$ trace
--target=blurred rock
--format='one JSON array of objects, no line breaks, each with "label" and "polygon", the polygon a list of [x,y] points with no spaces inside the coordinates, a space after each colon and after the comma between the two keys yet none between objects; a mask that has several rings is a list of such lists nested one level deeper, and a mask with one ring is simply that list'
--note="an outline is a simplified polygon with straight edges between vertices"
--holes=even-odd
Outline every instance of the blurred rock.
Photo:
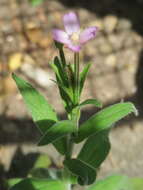
[{"label": "blurred rock", "polygon": [[89,22],[89,26],[97,26],[99,30],[99,34],[100,32],[100,31],[104,29],[104,27],[103,20],[101,19],[96,19],[94,20]]},{"label": "blurred rock", "polygon": [[105,64],[108,66],[115,67],[117,62],[117,59],[115,54],[112,54],[108,55],[105,59]]},{"label": "blurred rock", "polygon": [[112,52],[112,47],[109,42],[104,39],[103,44],[102,41],[99,47],[98,47],[101,54],[108,54]]},{"label": "blurred rock", "polygon": [[132,26],[131,22],[128,20],[124,18],[121,18],[121,20],[120,18],[117,26],[117,30],[127,30],[131,28]]},{"label": "blurred rock", "polygon": [[53,79],[51,78],[53,77],[50,72],[46,71],[43,70],[43,69],[36,67],[34,66],[36,65],[24,64],[23,65],[21,68],[21,71],[29,78],[36,82],[36,83],[42,87],[47,88],[49,86],[53,85],[53,82],[49,79]]},{"label": "blurred rock", "polygon": [[13,54],[9,57],[9,63],[8,63],[10,71],[12,71],[12,72],[16,70],[21,66],[22,62],[23,54],[18,52]]},{"label": "blurred rock", "polygon": [[104,26],[104,30],[108,33],[109,33],[113,32],[116,28],[118,22],[118,18],[116,16],[112,15],[109,15],[105,17],[103,21]]}]

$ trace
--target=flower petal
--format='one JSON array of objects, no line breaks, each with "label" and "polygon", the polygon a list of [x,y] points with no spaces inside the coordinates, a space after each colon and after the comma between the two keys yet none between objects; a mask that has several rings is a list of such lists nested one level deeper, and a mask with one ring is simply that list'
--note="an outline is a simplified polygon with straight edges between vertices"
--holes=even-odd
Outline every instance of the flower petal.
[{"label": "flower petal", "polygon": [[70,43],[65,46],[74,52],[79,52],[81,50],[81,46],[79,45],[74,45],[71,43]]},{"label": "flower petal", "polygon": [[96,34],[96,33],[98,29],[97,27],[91,27],[87,28],[81,32],[80,37],[80,43],[83,44],[92,39],[95,38]]},{"label": "flower petal", "polygon": [[64,25],[66,32],[70,35],[75,32],[79,31],[80,29],[79,21],[77,16],[74,12],[70,12],[70,13],[64,15],[63,19]]},{"label": "flower petal", "polygon": [[54,40],[59,42],[65,44],[69,43],[69,37],[67,33],[63,31],[58,29],[54,29],[52,32]]}]

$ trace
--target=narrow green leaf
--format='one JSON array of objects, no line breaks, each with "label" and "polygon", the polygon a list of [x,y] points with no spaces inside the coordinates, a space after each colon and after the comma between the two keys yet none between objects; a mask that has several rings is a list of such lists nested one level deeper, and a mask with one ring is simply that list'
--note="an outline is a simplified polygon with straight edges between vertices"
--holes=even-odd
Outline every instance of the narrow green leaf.
[{"label": "narrow green leaf", "polygon": [[67,136],[63,137],[57,140],[52,143],[58,151],[60,154],[65,155],[65,154],[67,151],[67,142],[66,137]]},{"label": "narrow green leaf", "polygon": [[73,93],[72,88],[70,83],[71,83],[68,78],[68,77],[67,73],[66,68],[60,61],[58,57],[55,57],[54,62],[55,63],[50,64],[54,71],[56,75],[56,81],[58,82],[56,82],[58,86],[61,97],[64,103],[64,106],[67,111],[68,112],[72,111],[71,110],[73,98]]},{"label": "narrow green leaf", "polygon": [[77,106],[81,106],[80,107],[88,104],[92,104],[96,106],[97,107],[101,108],[102,107],[102,103],[98,100],[96,99],[88,99],[84,101]]},{"label": "narrow green leaf", "polygon": [[98,182],[90,186],[87,190],[133,190],[130,187],[128,177],[124,176],[121,176],[117,175],[115,176],[111,176],[106,178],[106,179],[98,181]]},{"label": "narrow green leaf", "polygon": [[23,180],[22,178],[12,178],[10,179],[9,179],[5,182],[7,182],[7,186],[10,187],[11,187]]},{"label": "narrow green leaf", "polygon": [[82,161],[78,159],[68,159],[70,160],[66,160],[65,159],[64,164],[74,175],[78,176],[78,183],[81,185],[87,185],[91,184],[95,181],[96,177],[96,170],[88,165]]},{"label": "narrow green leaf", "polygon": [[132,190],[143,190],[143,178],[130,178],[130,183],[132,187]]},{"label": "narrow green leaf", "polygon": [[[23,97],[29,111],[31,112],[33,120],[34,120],[39,130],[43,133],[45,133],[52,125],[56,123],[58,119],[57,118],[56,114],[51,106],[41,94],[27,82],[14,74],[13,73],[13,78],[15,81]],[[55,148],[62,154],[66,151],[64,143],[65,142],[61,139],[54,143]]]},{"label": "narrow green leaf", "polygon": [[82,141],[84,139],[102,130],[111,128],[111,127],[113,124],[121,119],[132,112],[137,113],[137,111],[132,103],[119,103],[108,107],[102,110],[96,114],[92,116],[80,126],[78,136],[75,140],[77,143]]},{"label": "narrow green leaf", "polygon": [[75,128],[75,124],[72,121],[68,120],[63,120],[65,121],[60,121],[55,124],[49,129],[47,131],[42,137],[39,143],[38,142],[39,147],[41,145],[46,145],[55,141],[58,139],[59,139],[65,136],[70,133],[74,132]]},{"label": "narrow green leaf", "polygon": [[52,180],[32,178],[28,178],[26,179],[25,179],[20,182],[12,187],[10,190],[67,190],[67,184],[65,182],[58,180]]},{"label": "narrow green leaf", "polygon": [[86,64],[83,70],[80,74],[80,91],[79,89],[80,95],[84,86],[84,83],[88,73],[89,69],[91,65],[91,63],[87,64]]},{"label": "narrow green leaf", "polygon": [[[70,90],[60,83],[59,79],[57,77],[57,81],[51,80],[55,83],[56,83],[58,87],[64,91],[64,95],[65,93],[67,98],[68,96],[68,101],[72,101],[73,97],[73,95],[70,91]],[[65,100],[65,97],[64,98]]]},{"label": "narrow green leaf", "polygon": [[54,62],[54,64],[57,69],[55,70],[57,70],[56,73],[60,79],[62,83],[62,85],[66,86],[64,87],[69,87],[68,79],[67,75],[65,71],[65,69],[62,65],[58,57],[55,57]]},{"label": "narrow green leaf", "polygon": [[51,161],[47,154],[40,154],[36,160],[34,164],[33,168],[47,168],[51,165]]},{"label": "narrow green leaf", "polygon": [[88,138],[84,145],[83,146],[78,156],[78,159],[87,163],[91,166],[95,168],[98,168],[105,159],[107,156],[109,152],[110,148],[110,144],[109,140],[108,135],[109,132],[104,130]]},{"label": "narrow green leaf", "polygon": [[56,47],[59,51],[59,53],[62,65],[64,68],[66,65],[66,61],[63,49],[64,44],[63,46],[63,44],[56,41],[55,40],[55,45]]},{"label": "narrow green leaf", "polygon": [[42,3],[44,0],[29,0],[30,3],[34,6],[36,6]]},{"label": "narrow green leaf", "polygon": [[56,124],[57,118],[56,113],[54,112],[52,107],[51,106],[47,101],[36,89],[32,87],[32,85],[27,82],[14,74],[12,75],[18,87],[20,92],[23,97],[29,111],[31,112],[33,119],[37,125],[39,129],[42,133],[46,132],[48,128],[50,128],[55,122]]}]

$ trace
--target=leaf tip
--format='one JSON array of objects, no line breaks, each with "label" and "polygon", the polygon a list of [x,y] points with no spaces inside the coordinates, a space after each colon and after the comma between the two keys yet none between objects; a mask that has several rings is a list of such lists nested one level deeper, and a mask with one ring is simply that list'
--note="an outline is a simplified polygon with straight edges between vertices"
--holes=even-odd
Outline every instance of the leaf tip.
[{"label": "leaf tip", "polygon": [[139,114],[138,110],[136,108],[133,103],[132,105],[133,111],[135,115],[136,116],[140,115]]}]

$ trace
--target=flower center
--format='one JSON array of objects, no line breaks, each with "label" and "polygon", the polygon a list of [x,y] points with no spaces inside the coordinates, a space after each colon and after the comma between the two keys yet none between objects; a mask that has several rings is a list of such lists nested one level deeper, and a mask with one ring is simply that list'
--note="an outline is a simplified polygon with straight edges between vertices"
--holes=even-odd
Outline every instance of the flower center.
[{"label": "flower center", "polygon": [[74,32],[70,37],[71,41],[72,39],[73,44],[78,44],[79,42],[79,37],[80,31],[76,32]]}]

